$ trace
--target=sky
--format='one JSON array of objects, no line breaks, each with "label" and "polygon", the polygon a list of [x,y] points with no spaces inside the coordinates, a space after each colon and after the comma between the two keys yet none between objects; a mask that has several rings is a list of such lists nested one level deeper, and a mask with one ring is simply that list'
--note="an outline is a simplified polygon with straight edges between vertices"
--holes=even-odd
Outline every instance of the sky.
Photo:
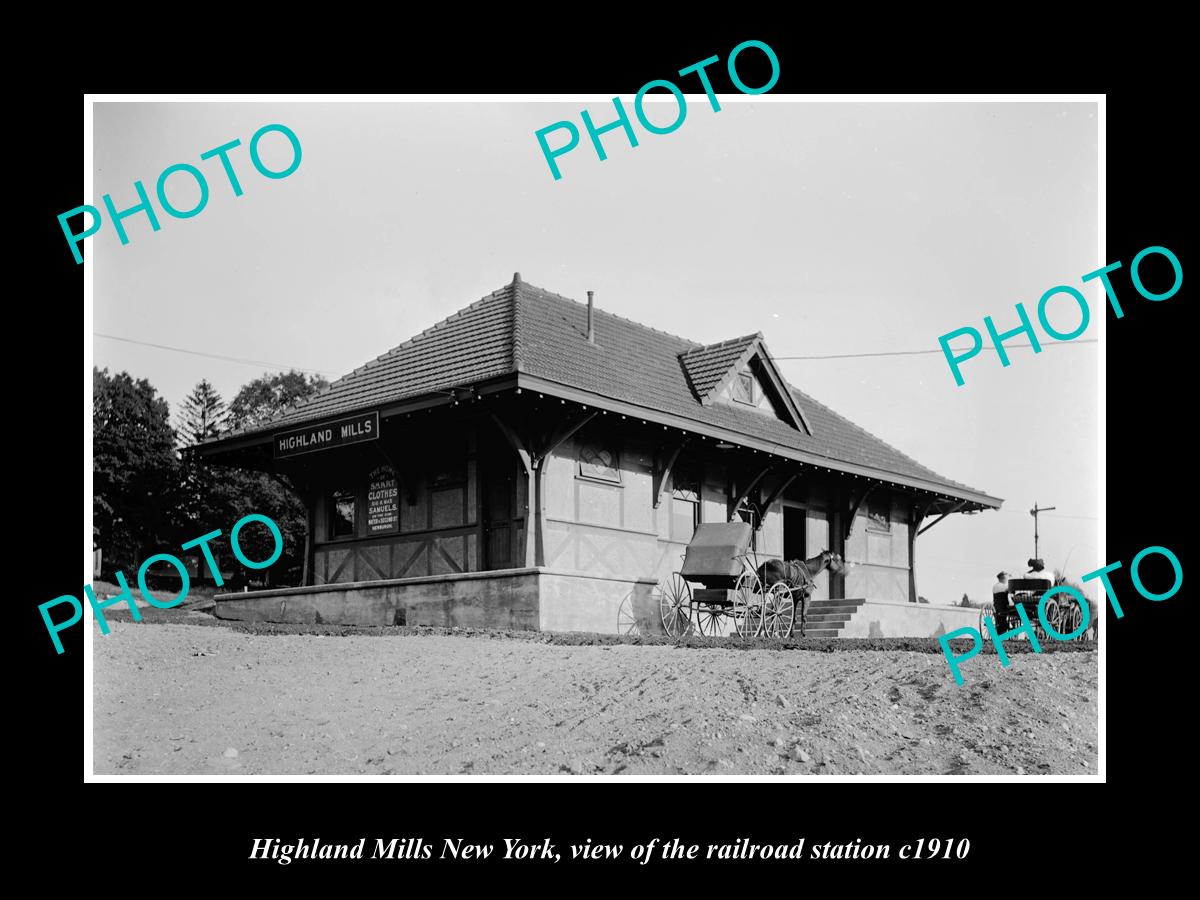
[{"label": "sky", "polygon": [[[236,362],[94,337],[94,364],[148,379],[175,409],[202,377],[229,400],[243,383],[266,372],[295,367],[337,378],[510,281],[515,271],[534,285],[581,300],[593,289],[599,308],[705,344],[758,331],[792,384],[940,474],[1005,500],[1001,510],[947,518],[916,541],[918,590],[936,604],[985,599],[1000,568],[1020,575],[1033,551],[1033,504],[1057,507],[1040,519],[1041,557],[1073,578],[1106,564],[1099,545],[1097,392],[1102,288],[1080,278],[1110,261],[1098,258],[1098,121],[1095,103],[824,103],[720,95],[721,111],[690,94],[685,122],[670,135],[650,135],[633,120],[640,145],[631,147],[620,129],[602,136],[609,159],[599,161],[580,122],[581,108],[600,126],[616,115],[608,98],[546,102],[241,103],[97,103],[94,108],[94,206],[109,192],[118,211],[136,204],[135,179],[152,195],[159,173],[176,162],[196,165],[208,178],[210,201],[194,218],[173,219],[157,208],[161,229],[155,233],[142,213],[124,220],[130,243],[122,247],[109,221],[85,245],[94,276],[94,333],[245,360]],[[1019,301],[1035,322],[1038,299],[1056,285],[1074,286],[1090,301],[1092,321],[1078,342],[1043,340],[1043,352],[1013,348],[1007,369],[988,348],[964,365],[960,388],[941,354],[808,360],[785,357],[938,350],[938,337],[991,315],[1001,331],[1016,327]],[[285,179],[259,176],[247,155],[250,137],[271,122],[289,126],[303,146],[300,166]],[[560,119],[574,121],[582,133],[579,147],[557,159],[563,178],[554,181],[533,134]],[[245,193],[235,198],[218,160],[200,161],[200,154],[237,138],[243,143],[229,154]],[[281,170],[292,160],[287,140],[273,132],[260,145],[264,165]],[[167,197],[180,210],[195,206],[199,189],[182,173],[167,181]],[[1077,308],[1060,297],[1049,307],[1050,322],[1068,332],[1079,322]],[[652,121],[667,124],[676,113],[672,100],[646,104]]]}]

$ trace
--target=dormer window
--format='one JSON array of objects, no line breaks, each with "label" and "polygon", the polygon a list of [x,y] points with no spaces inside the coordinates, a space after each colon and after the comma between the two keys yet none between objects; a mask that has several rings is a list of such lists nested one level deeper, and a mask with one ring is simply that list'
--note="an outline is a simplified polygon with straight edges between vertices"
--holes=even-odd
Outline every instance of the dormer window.
[{"label": "dormer window", "polygon": [[779,419],[792,427],[811,435],[812,429],[785,380],[780,373],[762,341],[762,334],[755,334],[710,345],[692,348],[678,356],[697,399],[705,406],[725,404]]},{"label": "dormer window", "polygon": [[756,391],[756,380],[750,370],[746,369],[738,373],[733,383],[733,397],[736,401],[752,405],[758,405],[759,398]]}]

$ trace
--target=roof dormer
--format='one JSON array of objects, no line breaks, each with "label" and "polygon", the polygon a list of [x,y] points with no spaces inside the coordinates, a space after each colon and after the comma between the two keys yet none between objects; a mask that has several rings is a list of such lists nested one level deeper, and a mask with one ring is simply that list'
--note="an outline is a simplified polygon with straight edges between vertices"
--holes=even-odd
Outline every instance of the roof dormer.
[{"label": "roof dormer", "polygon": [[680,360],[698,400],[705,406],[723,404],[776,418],[811,435],[812,429],[780,374],[764,343],[761,333],[750,335],[696,348],[680,355]]}]

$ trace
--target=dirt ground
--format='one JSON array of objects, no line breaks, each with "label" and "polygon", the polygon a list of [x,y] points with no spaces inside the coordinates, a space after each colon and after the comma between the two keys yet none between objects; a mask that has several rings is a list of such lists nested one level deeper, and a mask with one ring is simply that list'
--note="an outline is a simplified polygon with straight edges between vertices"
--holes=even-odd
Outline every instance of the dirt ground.
[{"label": "dirt ground", "polygon": [[641,774],[648,775],[827,774],[1095,774],[1097,770],[1097,660],[1095,652],[1015,653],[1007,670],[986,653],[965,664],[966,685],[958,688],[941,653],[903,649],[732,649],[620,644],[559,644],[502,636],[394,633],[383,636],[255,633],[222,627],[197,613],[188,613],[198,624],[136,624],[114,621],[107,637],[94,633],[94,766],[96,774]]}]

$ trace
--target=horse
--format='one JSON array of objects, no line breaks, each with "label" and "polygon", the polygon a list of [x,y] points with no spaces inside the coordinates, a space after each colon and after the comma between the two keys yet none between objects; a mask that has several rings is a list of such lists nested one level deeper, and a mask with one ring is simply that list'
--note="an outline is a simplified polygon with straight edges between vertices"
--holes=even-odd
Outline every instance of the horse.
[{"label": "horse", "polygon": [[771,559],[762,564],[756,573],[765,592],[777,583],[782,582],[799,595],[800,617],[801,622],[800,633],[801,637],[805,637],[807,612],[812,593],[815,589],[815,578],[823,571],[828,570],[835,574],[842,574],[846,568],[842,556],[827,549],[811,559],[786,561]]}]

